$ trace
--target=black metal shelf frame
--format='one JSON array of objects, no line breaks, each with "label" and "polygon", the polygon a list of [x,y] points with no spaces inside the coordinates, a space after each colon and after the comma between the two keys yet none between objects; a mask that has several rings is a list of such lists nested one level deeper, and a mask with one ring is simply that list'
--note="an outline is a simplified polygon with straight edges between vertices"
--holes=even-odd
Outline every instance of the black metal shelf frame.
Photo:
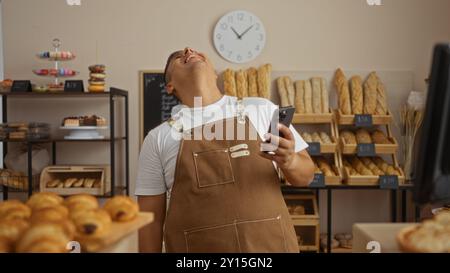
[{"label": "black metal shelf frame", "polygon": [[[62,142],[109,142],[110,148],[111,184],[111,191],[102,197],[111,197],[115,195],[118,190],[125,190],[126,194],[129,195],[129,107],[128,93],[127,91],[112,87],[109,92],[99,93],[78,93],[74,92],[44,93],[22,92],[10,93],[1,92],[0,95],[2,98],[2,123],[8,122],[8,113],[7,109],[9,97],[15,98],[34,98],[38,97],[55,98],[75,97],[88,98],[92,97],[109,98],[109,106],[110,124],[109,128],[110,134],[110,138],[101,140],[74,140],[54,139],[35,141],[3,141],[3,153],[6,154],[9,142],[22,142],[27,144],[28,168],[28,196],[31,196],[33,192],[32,167],[32,149],[34,145],[42,143],[52,143],[52,164],[57,165],[56,156],[57,143]],[[115,144],[120,141],[125,141],[125,187],[116,186],[116,149]],[[118,98],[124,98],[124,110],[125,136],[121,137],[116,137],[115,122],[115,100]],[[9,191],[8,187],[2,185],[3,196],[3,200],[7,200]]]}]

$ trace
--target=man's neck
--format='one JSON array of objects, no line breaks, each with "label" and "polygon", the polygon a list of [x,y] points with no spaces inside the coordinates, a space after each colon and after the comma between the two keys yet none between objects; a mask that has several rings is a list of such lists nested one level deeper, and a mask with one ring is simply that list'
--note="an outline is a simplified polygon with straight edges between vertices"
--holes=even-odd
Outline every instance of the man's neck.
[{"label": "man's neck", "polygon": [[182,90],[178,95],[182,103],[187,106],[191,108],[195,107],[199,107],[199,105],[195,105],[194,101],[195,97],[201,97],[202,101],[202,107],[212,104],[220,100],[223,96],[223,95],[218,88],[216,82],[211,82],[195,80],[189,84],[189,87]]}]

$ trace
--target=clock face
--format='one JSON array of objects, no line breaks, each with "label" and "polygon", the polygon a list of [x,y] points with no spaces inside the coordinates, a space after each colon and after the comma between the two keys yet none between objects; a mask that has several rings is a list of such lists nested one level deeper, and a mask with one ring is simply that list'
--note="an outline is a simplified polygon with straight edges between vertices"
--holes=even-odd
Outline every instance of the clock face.
[{"label": "clock face", "polygon": [[226,14],[219,20],[215,27],[213,37],[215,48],[222,57],[231,62],[236,63],[243,63],[251,61],[261,53],[264,47],[266,39],[266,35],[264,27],[262,23],[257,16],[249,12],[240,10],[236,10]]}]

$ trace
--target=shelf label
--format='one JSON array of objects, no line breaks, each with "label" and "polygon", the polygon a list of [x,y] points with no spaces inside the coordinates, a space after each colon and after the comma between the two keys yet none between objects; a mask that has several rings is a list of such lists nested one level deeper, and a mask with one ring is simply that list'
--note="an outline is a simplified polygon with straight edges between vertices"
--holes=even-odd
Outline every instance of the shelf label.
[{"label": "shelf label", "polygon": [[398,176],[394,175],[382,175],[379,177],[379,181],[380,189],[398,189],[399,183]]},{"label": "shelf label", "polygon": [[317,173],[315,175],[314,173],[314,178],[312,182],[309,185],[310,188],[324,188],[325,186],[325,179],[323,174]]},{"label": "shelf label", "polygon": [[361,144],[357,144],[357,155],[361,157],[376,156],[375,149],[375,144],[371,143],[359,143]]},{"label": "shelf label", "polygon": [[371,127],[373,126],[373,122],[372,115],[364,114],[356,114],[354,118],[354,125],[357,127]]},{"label": "shelf label", "polygon": [[84,88],[83,81],[81,80],[66,80],[65,83],[64,87],[64,91],[71,92],[84,92]]},{"label": "shelf label", "polygon": [[31,82],[28,80],[16,80],[18,81],[13,81],[11,89],[11,92],[31,92],[32,90]]},{"label": "shelf label", "polygon": [[310,142],[308,143],[308,147],[307,149],[308,153],[312,156],[317,156],[321,154],[321,144],[318,142]]}]

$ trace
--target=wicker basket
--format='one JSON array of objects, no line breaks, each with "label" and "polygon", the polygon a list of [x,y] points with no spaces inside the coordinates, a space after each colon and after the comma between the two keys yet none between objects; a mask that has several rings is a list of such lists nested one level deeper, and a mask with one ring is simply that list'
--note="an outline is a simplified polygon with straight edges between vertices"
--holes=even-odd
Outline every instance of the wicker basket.
[{"label": "wicker basket", "polygon": [[[0,173],[0,184],[9,188],[26,191],[27,189],[28,191],[29,185],[28,176],[25,175],[19,172],[17,172],[9,170],[1,170]],[[32,188],[33,190],[38,189],[39,186],[40,174],[37,174],[32,176]]]}]

